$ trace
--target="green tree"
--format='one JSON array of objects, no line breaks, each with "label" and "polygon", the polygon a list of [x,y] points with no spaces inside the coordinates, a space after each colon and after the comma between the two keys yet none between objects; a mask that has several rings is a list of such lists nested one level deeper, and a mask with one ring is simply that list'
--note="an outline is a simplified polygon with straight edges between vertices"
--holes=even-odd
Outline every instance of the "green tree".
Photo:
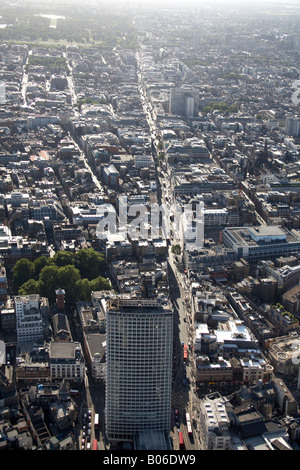
[{"label": "green tree", "polygon": [[82,249],[75,253],[74,257],[74,261],[75,267],[79,269],[82,278],[86,278],[90,280],[95,278],[102,274],[105,268],[105,260],[103,255],[97,252],[92,248],[85,248],[87,249]]},{"label": "green tree", "polygon": [[50,304],[55,302],[56,298],[55,291],[59,288],[65,289],[66,295],[66,301],[69,305],[79,300],[90,300],[91,290],[106,290],[111,288],[110,282],[101,276],[104,271],[106,266],[104,256],[93,249],[82,249],[75,254],[65,251],[58,252],[52,259],[43,256],[31,262],[25,258],[18,261],[13,268],[13,280],[16,292],[24,295],[34,293],[38,294],[49,299]]},{"label": "green tree", "polygon": [[76,285],[78,294],[78,299],[86,301],[89,301],[91,297],[91,292],[94,291],[105,290],[109,290],[111,289],[111,285],[109,280],[100,276],[98,276],[98,277],[90,281],[87,279],[80,279],[77,283]]},{"label": "green tree", "polygon": [[17,291],[23,284],[34,276],[34,268],[33,263],[26,258],[21,258],[23,259],[18,260],[12,270],[13,278],[12,277],[13,285],[14,289]]},{"label": "green tree", "polygon": [[109,280],[101,276],[99,276],[91,281],[90,280],[91,290],[92,291],[98,291],[105,290],[109,290],[111,289],[111,285]]},{"label": "green tree", "polygon": [[74,264],[74,255],[72,252],[66,251],[60,251],[56,253],[53,258],[53,262],[59,267],[70,265]]},{"label": "green tree", "polygon": [[37,258],[36,258],[33,263],[34,273],[36,279],[38,279],[39,276],[42,269],[48,264],[49,260],[50,259],[45,256],[41,256]]},{"label": "green tree", "polygon": [[48,298],[50,303],[55,303],[55,291],[59,286],[58,276],[59,272],[59,267],[53,264],[54,265],[47,265],[41,270],[39,278],[40,286],[40,295]]},{"label": "green tree", "polygon": [[30,279],[24,283],[19,289],[18,291],[18,295],[41,294],[40,293],[40,282],[34,279]]},{"label": "green tree", "polygon": [[56,288],[60,287],[65,290],[66,294],[66,303],[71,304],[75,302],[80,299],[79,294],[80,293],[77,288],[77,284],[80,280],[80,274],[79,270],[72,265],[66,265],[68,266],[63,266],[59,268]]},{"label": "green tree", "polygon": [[91,281],[85,278],[86,279],[79,279],[81,280],[77,281],[76,286],[78,294],[79,299],[83,300],[84,301],[90,301],[92,288],[91,285]]},{"label": "green tree", "polygon": [[176,244],[172,246],[172,253],[179,255],[181,254],[181,246],[178,244]]}]

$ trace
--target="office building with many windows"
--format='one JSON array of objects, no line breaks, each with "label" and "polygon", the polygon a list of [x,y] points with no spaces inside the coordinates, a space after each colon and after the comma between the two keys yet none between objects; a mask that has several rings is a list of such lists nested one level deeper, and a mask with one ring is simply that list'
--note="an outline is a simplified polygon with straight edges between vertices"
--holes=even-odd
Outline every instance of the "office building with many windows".
[{"label": "office building with many windows", "polygon": [[106,433],[109,441],[132,441],[136,435],[143,431],[161,431],[169,433],[170,426],[172,372],[173,330],[173,312],[168,304],[162,305],[157,299],[133,299],[129,296],[119,295],[109,301],[106,316],[107,375],[106,380]]},{"label": "office building with many windows", "polygon": [[250,227],[226,227],[222,233],[222,240],[225,246],[234,250],[238,258],[243,258],[250,262],[256,263],[261,260],[272,259],[291,255],[300,252],[300,232],[296,230],[289,230],[280,226],[258,226]]}]

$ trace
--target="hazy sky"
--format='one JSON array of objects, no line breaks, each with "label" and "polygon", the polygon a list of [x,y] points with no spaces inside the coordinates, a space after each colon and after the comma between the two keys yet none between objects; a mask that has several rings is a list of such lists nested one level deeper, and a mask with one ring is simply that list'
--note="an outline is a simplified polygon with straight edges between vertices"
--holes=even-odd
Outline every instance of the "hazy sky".
[{"label": "hazy sky", "polygon": [[[137,4],[144,5],[171,5],[169,6],[175,5],[180,6],[191,5],[195,6],[197,5],[210,7],[214,5],[222,6],[231,5],[241,6],[257,4],[262,6],[266,5],[279,4],[286,6],[291,5],[299,5],[299,0],[89,0],[52,0],[50,4],[48,0],[40,0],[31,2],[34,4],[43,3],[50,5],[59,3],[62,4],[78,3],[83,5],[95,4],[99,5],[112,3],[113,4],[119,3],[123,5]],[[24,3],[31,4],[29,0],[21,0],[10,3],[16,5]]]},{"label": "hazy sky", "polygon": [[153,10],[168,9],[172,10],[176,9],[197,8],[213,9],[218,8],[222,9],[227,8],[233,8],[238,10],[251,9],[266,9],[278,12],[278,9],[286,12],[294,7],[300,8],[300,0],[51,0],[51,2],[48,0],[4,0],[4,3],[8,4],[10,3],[16,6],[21,5],[25,6],[28,5],[32,6],[45,5],[47,11],[55,13],[55,8],[59,6],[63,8],[66,7],[71,7],[72,3],[82,7],[86,6],[88,7],[92,6],[103,7],[106,9],[117,8],[116,4],[122,6],[122,9],[132,8],[136,9],[144,7],[147,9],[152,8]]},{"label": "hazy sky", "polygon": [[[186,7],[190,6],[197,7],[197,6],[202,7],[204,6],[209,8],[220,7],[231,7],[244,8],[250,6],[265,8],[264,7],[272,8],[284,7],[285,9],[294,6],[300,6],[300,0],[111,0],[110,3],[118,3],[129,6],[136,5],[158,7]],[[94,0],[94,3],[101,4],[101,0]]]},{"label": "hazy sky", "polygon": [[[217,8],[225,8],[223,7],[242,9],[250,7],[258,8],[258,7],[262,9],[267,8],[270,10],[277,10],[277,8],[287,10],[293,7],[300,7],[300,0],[110,0],[110,3],[114,3],[118,2],[122,5],[133,6],[139,5],[147,7],[158,8],[166,8],[170,7],[172,9],[176,8],[197,7],[204,7],[212,9]],[[101,5],[101,0],[93,0],[97,4]]]},{"label": "hazy sky", "polygon": [[[185,5],[189,4],[196,5],[206,5],[204,6],[220,5],[224,6],[233,4],[237,6],[250,5],[257,4],[262,6],[266,5],[275,4],[280,4],[285,6],[292,5],[299,5],[299,0],[114,0],[115,2],[119,2],[123,4],[137,3],[144,4],[154,4]],[[101,0],[99,0],[99,4],[101,4]]]}]

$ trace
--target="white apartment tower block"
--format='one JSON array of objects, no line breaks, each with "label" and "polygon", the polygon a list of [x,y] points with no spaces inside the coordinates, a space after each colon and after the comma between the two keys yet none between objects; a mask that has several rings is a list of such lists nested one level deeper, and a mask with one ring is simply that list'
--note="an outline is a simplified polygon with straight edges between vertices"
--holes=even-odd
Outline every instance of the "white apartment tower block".
[{"label": "white apartment tower block", "polygon": [[43,321],[41,312],[40,307],[40,296],[35,294],[23,296],[16,296],[14,299],[15,303],[15,307],[17,330],[17,339],[19,344],[26,343],[30,343],[39,342],[43,340]]},{"label": "white apartment tower block", "polygon": [[202,401],[200,407],[200,419],[206,446],[206,450],[231,450],[231,444],[230,435],[228,429],[230,425],[230,422],[223,399],[219,393],[214,393],[206,396]]}]

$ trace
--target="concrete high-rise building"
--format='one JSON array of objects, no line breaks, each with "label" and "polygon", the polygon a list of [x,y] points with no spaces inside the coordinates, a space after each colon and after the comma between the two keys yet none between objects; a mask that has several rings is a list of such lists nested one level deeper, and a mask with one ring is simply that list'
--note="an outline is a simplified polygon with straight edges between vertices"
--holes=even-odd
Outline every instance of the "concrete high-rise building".
[{"label": "concrete high-rise building", "polygon": [[169,111],[171,114],[184,116],[188,118],[192,118],[198,115],[199,107],[199,91],[192,88],[179,88],[171,88],[170,92],[169,103]]},{"label": "concrete high-rise building", "polygon": [[115,167],[113,166],[115,165],[108,165],[110,166],[104,168],[103,173],[103,177],[105,184],[109,187],[115,187],[119,186],[119,173]]},{"label": "concrete high-rise building", "polygon": [[289,136],[296,137],[300,137],[300,117],[296,116],[288,116],[286,119],[286,125],[285,130],[287,135]]},{"label": "concrete high-rise building", "polygon": [[171,417],[172,363],[173,337],[173,312],[168,305],[162,305],[159,301],[151,299],[133,299],[129,296],[119,295],[109,301],[106,316],[106,362],[107,366],[106,387],[106,433],[109,441],[133,441],[135,436],[140,432],[149,431],[160,431],[169,434]]},{"label": "concrete high-rise building", "polygon": [[185,107],[184,114],[187,118],[191,118],[194,117],[195,113],[195,98],[191,95],[189,94],[185,96]]}]

